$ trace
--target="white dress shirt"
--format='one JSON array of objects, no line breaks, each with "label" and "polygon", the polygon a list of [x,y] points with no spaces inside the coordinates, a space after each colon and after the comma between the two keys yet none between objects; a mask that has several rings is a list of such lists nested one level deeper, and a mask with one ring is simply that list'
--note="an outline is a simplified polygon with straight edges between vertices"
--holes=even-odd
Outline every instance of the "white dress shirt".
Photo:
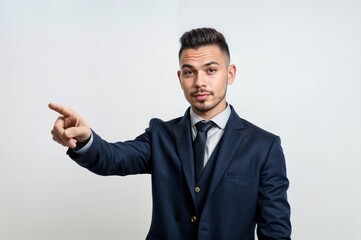
[{"label": "white dress shirt", "polygon": [[[217,126],[213,127],[209,130],[207,134],[207,138],[204,161],[204,167],[208,161],[209,158],[223,135],[225,127],[227,123],[231,113],[231,111],[230,107],[227,103],[227,106],[225,110],[215,116],[211,119],[208,121],[213,121]],[[190,116],[192,129],[192,133],[193,141],[195,140],[197,133],[197,131],[195,125],[200,121],[205,121],[205,120],[195,113],[191,107],[190,114]]]}]

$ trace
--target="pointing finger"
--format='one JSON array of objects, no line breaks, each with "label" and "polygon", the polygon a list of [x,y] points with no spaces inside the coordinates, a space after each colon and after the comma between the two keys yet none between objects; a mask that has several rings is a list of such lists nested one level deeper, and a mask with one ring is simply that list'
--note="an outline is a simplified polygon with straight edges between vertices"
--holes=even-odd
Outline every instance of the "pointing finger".
[{"label": "pointing finger", "polygon": [[74,114],[73,111],[59,104],[54,103],[50,103],[49,102],[48,107],[51,109],[66,117],[69,116],[73,115]]}]

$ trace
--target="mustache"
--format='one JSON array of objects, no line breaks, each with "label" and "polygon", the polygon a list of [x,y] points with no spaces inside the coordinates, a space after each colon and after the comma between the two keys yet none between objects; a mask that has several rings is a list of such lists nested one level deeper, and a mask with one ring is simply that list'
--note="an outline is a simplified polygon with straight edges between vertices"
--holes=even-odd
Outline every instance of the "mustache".
[{"label": "mustache", "polygon": [[200,88],[200,89],[195,90],[191,92],[191,95],[194,96],[198,94],[205,93],[212,95],[214,94],[214,92],[210,90]]}]

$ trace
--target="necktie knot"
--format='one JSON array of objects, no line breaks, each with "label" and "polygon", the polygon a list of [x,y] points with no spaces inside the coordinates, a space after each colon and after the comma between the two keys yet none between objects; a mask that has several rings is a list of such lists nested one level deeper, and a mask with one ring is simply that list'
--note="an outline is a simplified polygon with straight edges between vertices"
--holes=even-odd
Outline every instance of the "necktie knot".
[{"label": "necktie knot", "polygon": [[205,121],[201,121],[199,122],[198,122],[195,126],[197,130],[197,132],[204,132],[206,133],[214,126],[216,125],[211,121],[203,122]]}]

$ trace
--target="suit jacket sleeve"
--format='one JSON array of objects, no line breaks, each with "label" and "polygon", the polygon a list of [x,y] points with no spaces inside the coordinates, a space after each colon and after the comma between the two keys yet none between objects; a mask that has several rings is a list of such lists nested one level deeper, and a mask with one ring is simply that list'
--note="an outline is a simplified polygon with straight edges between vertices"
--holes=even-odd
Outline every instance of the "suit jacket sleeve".
[{"label": "suit jacket sleeve", "polygon": [[80,155],[69,149],[67,153],[75,162],[93,172],[100,175],[121,175],[121,176],[133,174],[150,173],[150,160],[151,156],[150,137],[150,131],[148,127],[145,132],[132,141],[110,143],[104,140],[93,131],[93,142],[88,151],[81,155]]},{"label": "suit jacket sleeve", "polygon": [[286,174],[286,167],[285,160],[279,137],[276,136],[270,149],[266,160],[261,170],[260,177],[260,184],[258,204],[256,220],[257,222],[257,235],[260,240],[264,239],[271,240],[273,239],[282,240],[290,239],[291,232],[290,213],[290,207],[287,198],[286,192],[288,188],[289,184]]}]

